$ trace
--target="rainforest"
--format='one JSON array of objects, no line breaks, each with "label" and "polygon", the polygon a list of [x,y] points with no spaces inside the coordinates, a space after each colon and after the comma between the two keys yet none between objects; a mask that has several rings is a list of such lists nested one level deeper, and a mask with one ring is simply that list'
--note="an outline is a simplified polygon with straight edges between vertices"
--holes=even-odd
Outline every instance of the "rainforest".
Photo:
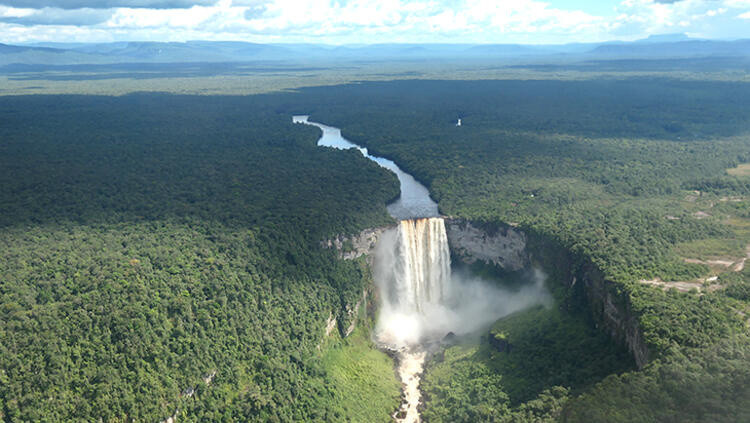
[{"label": "rainforest", "polygon": [[685,63],[652,59],[601,64],[557,62],[549,67],[515,64],[497,73],[490,61],[470,62],[462,76],[450,62],[333,63],[265,69],[261,80],[238,71],[238,65],[196,66],[151,64],[147,75],[124,77],[125,65],[0,66],[4,86],[0,100],[0,421],[202,422],[207,421],[480,422],[750,422],[750,186],[750,89],[742,60]]}]

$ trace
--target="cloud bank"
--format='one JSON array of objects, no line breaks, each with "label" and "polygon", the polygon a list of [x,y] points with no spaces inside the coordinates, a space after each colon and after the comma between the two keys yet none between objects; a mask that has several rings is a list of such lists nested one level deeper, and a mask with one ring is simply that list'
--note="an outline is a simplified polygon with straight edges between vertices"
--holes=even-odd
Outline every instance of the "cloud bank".
[{"label": "cloud bank", "polygon": [[129,40],[182,41],[196,39],[223,39],[259,42],[317,42],[339,44],[348,43],[408,42],[523,43],[548,43],[591,42],[615,39],[631,40],[662,33],[686,33],[692,36],[708,38],[750,38],[750,0],[621,0],[610,7],[587,10],[560,2],[533,0],[498,1],[492,0],[155,0],[0,0],[0,42],[13,43],[36,41],[95,41],[99,42]]}]

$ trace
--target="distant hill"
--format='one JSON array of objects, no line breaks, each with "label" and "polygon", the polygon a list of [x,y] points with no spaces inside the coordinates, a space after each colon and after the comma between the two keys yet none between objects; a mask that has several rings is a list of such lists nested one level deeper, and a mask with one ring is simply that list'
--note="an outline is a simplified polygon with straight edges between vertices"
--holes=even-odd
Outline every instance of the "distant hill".
[{"label": "distant hill", "polygon": [[262,44],[232,41],[145,42],[83,43],[42,43],[26,45],[12,45],[0,44],[0,66],[12,64],[41,65],[112,64],[125,63],[186,63],[205,62],[209,63],[282,61],[293,62],[312,60],[347,61],[414,60],[461,60],[564,57],[568,60],[599,60],[710,57],[750,57],[750,40],[722,41],[692,39],[683,34],[663,34],[631,42],[581,43],[550,45],[494,44],[419,44],[415,43],[397,44],[348,45],[337,46],[316,44]]},{"label": "distant hill", "polygon": [[13,64],[45,64],[49,65],[64,64],[96,64],[112,60],[105,57],[100,57],[83,53],[68,49],[45,47],[27,46],[23,46],[0,44],[0,65]]},{"label": "distant hill", "polygon": [[591,54],[605,56],[612,56],[634,58],[650,58],[657,57],[661,58],[684,57],[712,56],[733,57],[750,55],[750,40],[724,41],[698,40],[687,40],[689,41],[665,42],[639,42],[623,44],[611,44],[598,46],[592,50]]},{"label": "distant hill", "polygon": [[536,55],[553,53],[554,52],[545,46],[523,45],[515,44],[489,44],[474,46],[466,50],[466,53],[471,55],[476,54],[495,56],[515,56]]},{"label": "distant hill", "polygon": [[661,43],[680,42],[684,41],[693,40],[692,38],[685,34],[681,33],[677,33],[675,34],[661,34],[651,35],[645,39],[635,41],[635,43]]}]

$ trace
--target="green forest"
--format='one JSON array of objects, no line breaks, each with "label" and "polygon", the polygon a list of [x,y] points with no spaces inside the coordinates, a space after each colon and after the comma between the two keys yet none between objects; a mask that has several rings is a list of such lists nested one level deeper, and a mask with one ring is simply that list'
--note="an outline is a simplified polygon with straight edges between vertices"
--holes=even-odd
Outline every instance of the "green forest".
[{"label": "green forest", "polygon": [[[738,82],[610,77],[579,80],[394,81],[357,83],[248,96],[193,96],[142,92],[122,96],[46,95],[0,96],[0,385],[0,421],[160,421],[177,414],[179,421],[389,421],[399,402],[400,388],[390,358],[373,347],[369,336],[378,303],[366,259],[342,260],[320,243],[335,236],[393,223],[384,206],[399,195],[397,178],[355,152],[316,147],[319,130],[290,122],[293,114],[311,114],[313,120],[341,128],[345,137],[393,161],[427,185],[442,214],[494,225],[511,224],[534,237],[564,248],[577,268],[596,268],[635,315],[650,361],[639,370],[625,347],[598,327],[579,292],[565,291],[565,281],[548,278],[557,301],[549,307],[529,309],[499,320],[477,340],[460,340],[429,360],[423,380],[422,414],[425,421],[667,422],[740,421],[750,420],[750,321],[750,264],[743,267],[750,243],[750,177],[741,165],[750,163],[750,85]],[[364,297],[371,304],[356,317],[347,312]],[[336,318],[339,330],[326,337],[328,318]],[[348,338],[341,335],[354,319],[358,328]]]},{"label": "green forest", "polygon": [[[290,114],[273,111],[259,98],[186,97],[147,94],[122,97],[0,97],[0,246],[0,421],[161,421],[178,411],[179,421],[346,421],[364,411],[348,409],[340,380],[356,370],[360,378],[383,380],[377,390],[381,401],[372,401],[367,421],[387,421],[398,403],[399,388],[388,357],[370,348],[368,337],[345,343],[325,340],[326,318],[334,315],[342,325],[349,325],[346,307],[355,304],[371,281],[365,262],[342,261],[318,243],[332,235],[390,223],[384,204],[399,194],[396,177],[357,154],[315,147],[319,131],[292,123]],[[367,362],[350,367],[351,353],[368,350]]]}]

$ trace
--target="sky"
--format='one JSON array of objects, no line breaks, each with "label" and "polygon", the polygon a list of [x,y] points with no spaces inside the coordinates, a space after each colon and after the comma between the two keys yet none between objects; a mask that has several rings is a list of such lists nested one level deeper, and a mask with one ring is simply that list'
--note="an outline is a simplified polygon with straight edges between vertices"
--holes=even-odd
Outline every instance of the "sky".
[{"label": "sky", "polygon": [[553,44],[641,39],[651,35],[683,33],[696,38],[723,39],[750,38],[750,0],[394,0],[11,0],[0,0],[0,43],[64,42],[234,40],[263,43],[371,44],[376,43],[500,43]]}]

